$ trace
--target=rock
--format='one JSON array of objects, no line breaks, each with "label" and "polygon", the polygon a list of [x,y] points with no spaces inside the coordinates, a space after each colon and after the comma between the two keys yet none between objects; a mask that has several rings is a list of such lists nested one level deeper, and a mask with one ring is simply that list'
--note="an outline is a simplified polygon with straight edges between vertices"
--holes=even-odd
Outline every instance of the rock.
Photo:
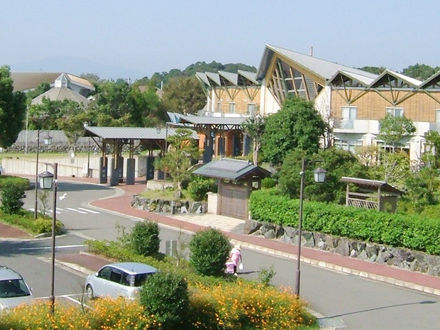
[{"label": "rock", "polygon": [[279,225],[276,225],[275,228],[275,236],[278,238],[282,236],[283,236],[284,232],[284,230],[283,226]]},{"label": "rock", "polygon": [[304,246],[311,247],[315,247],[315,242],[313,233],[307,232],[303,232]]},{"label": "rock", "polygon": [[297,234],[297,228],[294,228],[289,226],[285,226],[284,229],[284,234],[289,237],[292,238],[294,238]]},{"label": "rock", "polygon": [[188,212],[188,211],[185,205],[181,207],[180,212],[180,213],[184,214],[187,214]]},{"label": "rock", "polygon": [[356,258],[358,255],[357,251],[354,249],[353,248],[350,252],[350,257],[352,257]]},{"label": "rock", "polygon": [[275,230],[274,229],[270,229],[268,230],[264,233],[264,237],[267,239],[272,239],[276,238]]},{"label": "rock", "polygon": [[248,234],[252,234],[257,231],[261,227],[261,223],[257,221],[253,220],[246,220],[245,225],[245,232]]},{"label": "rock", "polygon": [[350,248],[348,242],[345,240],[341,239],[339,242],[338,246],[335,248],[335,252],[340,254],[344,256],[349,256],[350,252]]}]

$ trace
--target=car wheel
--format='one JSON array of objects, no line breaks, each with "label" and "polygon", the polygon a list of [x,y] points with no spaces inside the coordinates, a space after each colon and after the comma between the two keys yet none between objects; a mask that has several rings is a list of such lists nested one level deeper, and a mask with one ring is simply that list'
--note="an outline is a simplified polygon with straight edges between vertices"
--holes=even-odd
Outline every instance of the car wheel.
[{"label": "car wheel", "polygon": [[90,286],[92,285],[87,285],[86,290],[86,292],[87,298],[92,299],[94,298],[94,292],[92,287]]}]

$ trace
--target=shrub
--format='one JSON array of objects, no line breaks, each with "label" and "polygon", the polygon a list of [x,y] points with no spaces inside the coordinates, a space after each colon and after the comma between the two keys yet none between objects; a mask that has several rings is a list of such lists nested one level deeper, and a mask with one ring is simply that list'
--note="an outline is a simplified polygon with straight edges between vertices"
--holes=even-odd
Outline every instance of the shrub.
[{"label": "shrub", "polygon": [[273,266],[268,267],[270,268],[262,268],[259,273],[258,278],[261,284],[262,284],[265,286],[269,286],[271,281],[275,275],[275,272]]},{"label": "shrub", "polygon": [[269,177],[267,177],[262,179],[261,184],[262,188],[263,188],[267,189],[272,188],[276,186],[276,182],[273,178]]},{"label": "shrub", "polygon": [[[440,235],[440,221],[436,219],[425,218],[417,216],[407,216],[339,205],[308,201],[304,203],[303,215],[303,226],[304,230],[321,232],[329,234],[394,246],[418,250],[440,255],[440,243],[438,239]],[[289,197],[277,194],[274,190],[253,191],[250,200],[250,208],[253,220],[263,221],[297,227],[298,219],[299,200],[290,199]]]},{"label": "shrub", "polygon": [[4,212],[8,214],[14,214],[19,212],[24,203],[20,200],[25,197],[24,190],[22,186],[18,184],[11,182],[6,182],[1,188],[1,198],[2,202],[1,209]]},{"label": "shrub", "polygon": [[211,191],[216,191],[216,184],[214,180],[201,177],[196,177],[189,183],[188,187],[188,191],[192,199],[196,201],[201,201],[206,199],[207,197],[207,193]]},{"label": "shrub", "polygon": [[[36,234],[47,233],[51,233],[52,229],[52,224],[53,220],[49,219],[45,219],[39,218],[38,219],[33,221],[33,232],[38,233]],[[56,234],[61,234],[63,231],[63,225],[61,222],[57,220],[56,222],[55,231]]]},{"label": "shrub", "polygon": [[190,243],[190,250],[191,254],[190,258],[190,262],[198,273],[204,275],[219,275],[223,274],[225,265],[231,249],[231,246],[227,238],[219,231],[212,228],[206,230],[197,232],[193,237]]},{"label": "shrub", "polygon": [[4,185],[8,183],[13,183],[20,186],[25,190],[29,189],[30,186],[29,179],[25,178],[17,177],[14,176],[0,175],[0,188]]},{"label": "shrub", "polygon": [[131,233],[131,245],[134,251],[139,254],[144,256],[157,254],[159,250],[160,241],[159,234],[159,229],[158,224],[154,222],[145,221],[136,223]]},{"label": "shrub", "polygon": [[142,306],[144,307],[146,316],[150,315],[154,315],[157,321],[161,323],[163,328],[168,329],[180,328],[186,320],[189,302],[188,287],[184,277],[173,272],[159,272],[149,277],[142,288],[140,294],[140,301]]}]

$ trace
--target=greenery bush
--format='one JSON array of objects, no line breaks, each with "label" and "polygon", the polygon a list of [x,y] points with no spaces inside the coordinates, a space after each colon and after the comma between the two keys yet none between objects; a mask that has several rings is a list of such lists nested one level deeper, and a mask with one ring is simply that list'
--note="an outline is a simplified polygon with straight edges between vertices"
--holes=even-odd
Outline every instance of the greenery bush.
[{"label": "greenery bush", "polygon": [[226,237],[219,231],[210,227],[209,229],[197,232],[190,242],[190,262],[199,274],[211,276],[211,275],[216,276],[223,274],[226,262],[231,249],[231,245]]},{"label": "greenery bush", "polygon": [[140,295],[140,304],[144,307],[146,316],[150,315],[154,315],[157,321],[161,323],[163,328],[168,329],[174,329],[181,328],[186,320],[189,302],[188,287],[186,280],[180,275],[173,272],[159,272],[148,278],[141,290]]},{"label": "greenery bush", "polygon": [[[15,214],[10,214],[0,213],[0,221],[13,225],[17,226],[30,233],[35,234],[50,233],[52,228],[52,219],[47,217],[41,218],[41,214],[38,219],[34,220],[34,216],[33,213],[22,210]],[[61,234],[64,230],[64,225],[58,219],[56,222],[56,234]]]},{"label": "greenery bush", "polygon": [[2,203],[0,208],[4,213],[9,214],[14,214],[19,212],[24,203],[23,204],[22,200],[25,196],[24,190],[22,186],[11,181],[3,184],[1,188],[1,199]]},{"label": "greenery bush", "polygon": [[217,190],[217,186],[215,182],[215,180],[202,177],[198,176],[197,176],[189,183],[188,188],[188,190],[189,194],[193,200],[198,201],[206,200],[208,191],[209,192],[216,192]]},{"label": "greenery bush", "polygon": [[262,179],[261,184],[262,188],[263,188],[267,189],[272,188],[276,186],[276,180],[270,177],[267,177]]},{"label": "greenery bush", "polygon": [[[433,254],[440,255],[440,221],[436,219],[405,215],[395,214],[325,203],[305,201],[303,212],[303,226],[304,230],[320,232],[388,245],[423,251]],[[252,218],[256,220],[285,225],[297,226],[299,201],[282,195],[276,189],[255,191],[251,194],[250,207]]]},{"label": "greenery bush", "polygon": [[159,250],[160,243],[159,232],[159,228],[156,222],[143,221],[136,223],[131,233],[131,245],[134,251],[139,254],[144,256],[157,254]]},{"label": "greenery bush", "polygon": [[30,186],[29,179],[25,178],[18,177],[5,175],[0,175],[0,188],[6,184],[9,183],[13,183],[19,186],[20,186],[25,190],[29,189]]}]

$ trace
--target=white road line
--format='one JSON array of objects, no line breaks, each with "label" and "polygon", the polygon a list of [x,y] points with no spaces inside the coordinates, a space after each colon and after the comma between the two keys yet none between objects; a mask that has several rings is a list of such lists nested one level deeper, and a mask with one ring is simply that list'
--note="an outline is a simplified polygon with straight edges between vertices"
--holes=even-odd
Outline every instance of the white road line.
[{"label": "white road line", "polygon": [[[80,247],[85,247],[88,245],[65,245],[63,246],[56,246],[56,249],[64,249]],[[53,247],[31,247],[29,248],[20,248],[17,250],[39,250],[46,249],[50,249]]]},{"label": "white road line", "polygon": [[84,208],[78,207],[78,210],[80,210],[96,214],[100,214],[101,213],[93,210],[92,210]]},{"label": "white road line", "polygon": [[57,210],[63,211],[65,209],[57,207]]},{"label": "white road line", "polygon": [[67,208],[65,209],[69,210],[83,214],[87,214],[87,212],[80,211],[76,209],[71,208]]},{"label": "white road line", "polygon": [[[56,215],[57,214],[61,214],[61,213],[57,207]],[[49,210],[47,211],[51,213],[54,211],[51,209]]]}]

